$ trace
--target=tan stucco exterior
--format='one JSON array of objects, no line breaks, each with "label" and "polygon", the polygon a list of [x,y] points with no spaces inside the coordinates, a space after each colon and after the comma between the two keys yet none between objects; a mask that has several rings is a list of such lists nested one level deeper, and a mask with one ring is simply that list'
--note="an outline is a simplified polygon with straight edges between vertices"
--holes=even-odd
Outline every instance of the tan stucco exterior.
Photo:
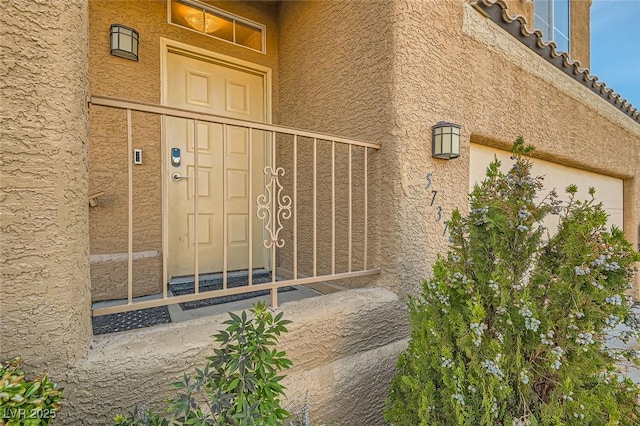
[{"label": "tan stucco exterior", "polygon": [[[345,425],[370,425],[379,423],[388,385],[392,377],[397,356],[405,347],[408,330],[402,302],[393,292],[380,289],[359,289],[283,304],[281,308],[287,318],[293,321],[279,344],[293,363],[285,382],[288,398],[284,405],[300,416],[306,395],[314,419],[336,420]],[[161,406],[163,401],[172,395],[171,383],[185,371],[190,372],[203,365],[205,357],[213,352],[211,334],[222,327],[229,315],[221,314],[166,326],[96,337],[91,352],[66,373],[66,386],[71,392],[61,420],[62,424],[77,424],[81,420],[90,420],[90,424],[108,424],[114,415],[137,403],[144,402],[152,406]]]},{"label": "tan stucco exterior", "polygon": [[30,1],[3,2],[0,24],[2,79],[0,83],[2,116],[2,131],[0,173],[0,287],[0,358],[21,355],[29,365],[48,366],[52,369],[71,364],[86,352],[91,337],[90,324],[89,246],[87,200],[88,182],[87,178],[88,118],[86,103],[88,96],[88,7],[84,0],[63,2],[46,2],[33,9]]},{"label": "tan stucco exterior", "polygon": [[[624,231],[630,241],[637,246],[640,208],[640,124],[533,51],[465,1],[364,1],[224,2],[216,5],[267,26],[267,53],[259,53],[167,24],[165,1],[74,0],[63,7],[39,5],[37,16],[20,12],[24,7],[11,7],[0,18],[3,39],[9,40],[8,77],[0,90],[10,118],[2,148],[2,316],[0,357],[21,355],[37,366],[47,365],[67,388],[69,397],[61,424],[109,424],[109,417],[144,402],[157,407],[169,394],[169,384],[211,352],[209,335],[220,328],[225,315],[104,336],[90,337],[90,301],[126,296],[127,207],[126,130],[124,113],[86,105],[89,93],[160,104],[160,38],[166,38],[268,67],[272,72],[271,112],[274,123],[379,143],[382,149],[368,152],[369,263],[381,272],[372,278],[337,283],[356,289],[283,305],[283,312],[294,322],[282,345],[295,363],[287,381],[290,408],[299,405],[308,390],[313,420],[365,426],[383,424],[380,414],[396,356],[406,343],[405,295],[418,292],[420,280],[428,276],[436,256],[448,247],[443,224],[455,207],[465,210],[470,175],[469,152],[471,143],[506,149],[519,134],[537,147],[537,157],[624,180]],[[134,296],[156,292],[161,284],[160,119],[134,112],[133,144],[144,151],[144,165],[134,167]],[[431,158],[431,127],[442,119],[462,125],[461,157],[450,161]],[[109,56],[108,33],[112,22],[136,28],[141,34],[140,62]],[[572,1],[572,58],[588,65],[588,1]],[[327,168],[319,171],[319,230],[319,269],[325,272],[328,265]],[[307,275],[310,269],[309,202],[300,205],[300,272]],[[309,144],[300,149],[300,192],[310,195]],[[507,9],[533,22],[531,1],[513,0]],[[286,168],[293,160],[283,149],[290,141],[278,139],[278,162]],[[355,219],[354,251],[362,250],[362,220]],[[33,24],[38,15],[59,16],[50,29]],[[337,248],[337,269],[345,268],[345,240]],[[278,267],[291,268],[288,247],[279,253]],[[354,175],[362,179],[361,152],[354,152]],[[337,235],[345,235],[345,211],[338,211]],[[88,208],[87,195],[103,191],[96,207]],[[432,173],[432,188],[425,191],[425,174]],[[346,151],[337,151],[342,174]],[[64,39],[76,40],[73,49],[65,48]],[[363,209],[356,202],[353,217],[360,217]],[[357,253],[352,261],[358,266],[363,258]],[[345,186],[337,185],[343,203]],[[292,234],[289,221],[282,235]],[[431,189],[439,192],[433,205]],[[438,206],[443,218],[436,222]]]},{"label": "tan stucco exterior", "polygon": [[[290,2],[281,4],[279,50],[280,124],[319,131],[330,134],[347,135],[351,138],[383,144],[389,139],[391,130],[391,58],[393,54],[389,42],[391,27],[391,4],[387,2],[367,2],[367,14],[362,14],[362,2]],[[331,149],[330,145],[320,143],[318,151],[318,229],[325,230],[317,236],[318,272],[323,273],[331,272]],[[337,145],[336,152],[336,272],[346,272],[348,268],[348,207],[347,167],[348,147]],[[368,258],[369,265],[380,265],[378,259],[381,228],[377,226],[387,209],[377,205],[381,200],[390,199],[381,180],[380,152],[370,150],[368,156],[369,219]],[[354,148],[352,152],[353,196],[353,270],[359,270],[363,264],[363,151]],[[300,190],[307,203],[301,204],[299,223],[312,224],[312,168],[301,166],[299,172],[302,184]],[[312,265],[312,232],[299,234],[299,273],[311,275]],[[312,143],[299,143],[298,162],[312,164]],[[292,258],[290,246],[285,245],[281,258],[283,268],[290,271]],[[350,287],[360,287],[372,280],[343,280],[339,284]],[[279,161],[286,165],[292,163],[290,149],[281,150]],[[387,246],[384,256],[392,256],[395,251]],[[394,168],[393,160],[386,156],[387,167]],[[332,22],[332,31],[326,31],[326,22]],[[290,228],[285,228],[285,239],[290,235]],[[376,26],[370,26],[371,19],[376,22]],[[351,34],[360,34],[355,39]]]},{"label": "tan stucco exterior", "polygon": [[[465,207],[468,180],[468,144],[470,140],[505,148],[520,134],[537,146],[541,158],[635,181],[636,163],[632,160],[637,148],[638,126],[600,98],[560,72],[468,5],[453,7],[456,2],[395,2],[391,11],[389,3],[368,3],[366,16],[358,14],[358,3],[312,2],[294,2],[281,5],[280,54],[280,87],[282,124],[317,129],[372,140],[382,144],[384,184],[378,185],[380,205],[376,213],[381,215],[377,241],[384,249],[380,259],[381,282],[391,283],[396,291],[409,291],[416,278],[427,275],[437,253],[445,248],[444,225],[435,221],[435,211],[424,185],[425,173],[433,172],[443,210],[448,215],[454,207]],[[430,158],[430,127],[442,119],[463,124],[463,149],[461,158],[448,162]],[[326,33],[320,23],[329,19],[345,24],[337,33],[356,27],[362,37],[342,43],[334,41],[334,32]],[[636,212],[629,210],[625,220],[628,238],[635,239]],[[601,144],[606,139],[615,140],[620,155],[610,155],[611,144]],[[319,93],[323,102],[297,104],[296,99],[317,99]],[[625,199],[634,199],[637,190],[626,189]],[[375,29],[366,25],[372,15],[378,24]],[[352,98],[367,106],[353,108]],[[393,25],[384,19],[393,13]],[[419,25],[424,22],[438,22],[438,25]],[[346,58],[359,57],[357,63]],[[584,123],[602,123],[592,127]]]},{"label": "tan stucco exterior", "polygon": [[574,0],[570,2],[570,20],[571,24],[570,31],[570,54],[572,59],[579,61],[581,66],[585,68],[590,68],[590,11],[592,0]]}]

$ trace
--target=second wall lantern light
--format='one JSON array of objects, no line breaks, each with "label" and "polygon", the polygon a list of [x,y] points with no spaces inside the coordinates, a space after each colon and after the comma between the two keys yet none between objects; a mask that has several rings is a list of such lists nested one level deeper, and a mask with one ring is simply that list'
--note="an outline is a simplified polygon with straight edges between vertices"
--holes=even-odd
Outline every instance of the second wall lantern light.
[{"label": "second wall lantern light", "polygon": [[138,61],[139,47],[139,34],[135,29],[118,24],[111,24],[110,47],[110,53],[112,55],[132,60]]},{"label": "second wall lantern light", "polygon": [[432,156],[436,158],[445,159],[452,159],[460,156],[460,130],[461,126],[457,124],[441,121],[432,127]]}]

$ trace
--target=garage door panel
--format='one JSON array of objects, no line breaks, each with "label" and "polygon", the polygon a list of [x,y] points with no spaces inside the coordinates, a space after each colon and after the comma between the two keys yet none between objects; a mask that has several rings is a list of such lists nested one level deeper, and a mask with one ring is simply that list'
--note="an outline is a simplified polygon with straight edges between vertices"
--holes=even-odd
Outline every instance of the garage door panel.
[{"label": "garage door panel", "polygon": [[[578,186],[577,198],[583,200],[591,198],[588,192],[590,187],[594,187],[596,191],[596,200],[602,203],[609,216],[608,225],[615,225],[622,230],[623,224],[623,180],[574,168],[539,159],[534,159],[533,176],[544,176],[544,191],[540,193],[544,196],[549,191],[555,188],[560,198],[565,201],[569,199],[564,189],[570,184],[574,184]],[[471,144],[470,157],[470,189],[476,183],[485,179],[487,166],[494,158],[494,154],[501,162],[501,170],[506,173],[513,164],[510,152],[496,149],[476,144]],[[558,219],[554,217],[545,221],[545,225],[553,232],[557,229]]]},{"label": "garage door panel", "polygon": [[605,208],[605,210],[609,216],[609,219],[608,223],[610,226],[613,225],[617,226],[618,228],[622,230],[623,228],[623,210],[621,209],[611,209]]}]

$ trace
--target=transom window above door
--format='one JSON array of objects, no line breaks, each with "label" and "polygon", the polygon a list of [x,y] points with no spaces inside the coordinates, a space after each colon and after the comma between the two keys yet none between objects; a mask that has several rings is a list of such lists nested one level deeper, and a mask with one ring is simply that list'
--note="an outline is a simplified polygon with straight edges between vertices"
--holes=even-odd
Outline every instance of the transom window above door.
[{"label": "transom window above door", "polygon": [[265,53],[265,37],[266,31],[265,26],[204,3],[193,0],[168,0],[168,19],[169,23],[212,37],[236,44],[250,49]]},{"label": "transom window above door", "polygon": [[535,0],[534,5],[535,27],[543,32],[543,39],[546,41],[554,41],[558,51],[569,53],[570,47],[570,0]]}]

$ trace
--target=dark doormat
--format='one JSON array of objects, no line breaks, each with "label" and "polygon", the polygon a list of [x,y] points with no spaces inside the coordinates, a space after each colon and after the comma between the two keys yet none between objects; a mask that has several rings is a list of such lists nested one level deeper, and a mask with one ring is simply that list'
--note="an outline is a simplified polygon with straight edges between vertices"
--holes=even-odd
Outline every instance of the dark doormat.
[{"label": "dark doormat", "polygon": [[[189,310],[226,303],[262,296],[270,294],[270,290],[257,290],[252,292],[240,294],[215,297],[207,299],[181,303],[179,304],[182,310]],[[201,282],[199,288],[200,292],[204,292],[222,289],[222,284],[218,279],[213,282]],[[232,288],[248,286],[248,281],[247,277],[241,277],[239,278],[229,279],[227,283],[227,288]],[[190,294],[194,293],[193,283],[190,283],[189,288],[180,288],[172,289],[172,293],[176,296]],[[270,283],[271,279],[270,275],[255,276],[252,283],[259,289],[259,284]],[[278,289],[278,293],[287,292],[297,290],[293,287],[287,286]]]},{"label": "dark doormat", "polygon": [[93,332],[94,335],[105,334],[142,328],[148,327],[159,324],[172,323],[167,306],[161,306],[152,308],[137,310],[126,312],[106,315],[92,318]]},{"label": "dark doormat", "polygon": [[[98,335],[143,328],[172,322],[167,305],[158,307],[106,315],[92,318],[93,334]],[[270,290],[260,290],[258,285],[271,282],[271,277],[268,272],[264,274],[255,274],[253,282],[258,290],[248,293],[215,297],[202,300],[180,303],[180,307],[184,310],[188,310],[232,302],[270,294]],[[183,283],[177,284],[170,284],[170,289],[173,295],[194,294],[194,283]],[[200,292],[222,289],[221,279],[201,280]],[[248,278],[244,277],[229,277],[227,284],[228,288],[248,286]],[[295,287],[288,286],[277,289],[279,293],[295,291]]]}]

